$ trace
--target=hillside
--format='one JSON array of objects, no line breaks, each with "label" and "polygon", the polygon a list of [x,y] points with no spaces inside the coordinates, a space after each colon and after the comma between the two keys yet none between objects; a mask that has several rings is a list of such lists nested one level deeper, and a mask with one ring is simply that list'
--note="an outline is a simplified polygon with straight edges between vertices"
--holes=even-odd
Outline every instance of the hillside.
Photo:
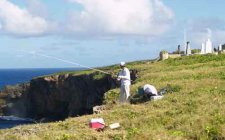
[{"label": "hillside", "polygon": [[[10,129],[4,130],[0,130],[1,139],[7,140],[8,139],[15,139],[22,140],[27,139],[31,140],[42,139],[51,140],[56,139],[60,140],[75,139],[113,139],[115,140],[130,139],[138,140],[136,139],[168,139],[172,140],[177,139],[215,139],[225,140],[225,64],[225,55],[201,55],[193,56],[164,60],[166,61],[154,62],[146,61],[129,63],[127,68],[137,69],[139,77],[134,85],[132,85],[131,90],[132,94],[135,94],[138,87],[148,83],[156,86],[157,89],[165,87],[169,84],[171,85],[172,89],[163,99],[134,105],[130,104],[118,104],[117,101],[119,94],[119,88],[109,90],[105,95],[106,110],[99,114],[88,115],[72,118],[68,118],[64,121],[60,121],[52,123],[38,124],[24,126],[20,126]],[[98,117],[103,117],[107,125],[117,122],[121,125],[120,129],[114,130],[106,129],[102,132],[98,132],[89,128],[88,123],[91,118],[95,118]],[[119,70],[117,66],[112,66],[103,69],[115,73]],[[99,74],[94,77],[98,78]]]}]

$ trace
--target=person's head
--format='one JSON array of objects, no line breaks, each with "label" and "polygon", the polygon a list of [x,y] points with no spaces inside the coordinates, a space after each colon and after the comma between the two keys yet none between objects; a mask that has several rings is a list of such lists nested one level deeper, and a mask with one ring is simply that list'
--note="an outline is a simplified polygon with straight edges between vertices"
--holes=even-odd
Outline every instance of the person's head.
[{"label": "person's head", "polygon": [[120,62],[120,67],[123,68],[125,67],[125,62]]}]

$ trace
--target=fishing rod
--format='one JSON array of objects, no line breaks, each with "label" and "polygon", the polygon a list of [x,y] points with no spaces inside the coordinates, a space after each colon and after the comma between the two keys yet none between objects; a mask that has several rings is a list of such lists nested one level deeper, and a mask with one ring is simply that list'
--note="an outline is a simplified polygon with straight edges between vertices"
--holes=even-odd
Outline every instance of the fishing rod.
[{"label": "fishing rod", "polygon": [[[36,55],[48,58],[57,60],[63,62],[74,65],[79,66],[83,68],[85,68],[96,71],[103,73],[107,75],[109,75],[113,77],[119,77],[112,74],[99,69],[94,68],[80,64],[72,61],[67,60],[53,56],[48,55],[44,54],[39,54],[41,53],[34,52],[20,51],[21,52],[28,53],[29,54]],[[128,81],[133,81],[131,79]]]},{"label": "fishing rod", "polygon": [[53,56],[48,55],[44,54],[36,53],[38,52],[34,52],[20,51],[23,52],[31,54],[40,56],[53,59],[63,62],[74,65],[84,68],[85,68],[96,71],[109,75],[113,75],[109,73],[99,69],[94,68],[80,64],[72,61],[67,60]]}]

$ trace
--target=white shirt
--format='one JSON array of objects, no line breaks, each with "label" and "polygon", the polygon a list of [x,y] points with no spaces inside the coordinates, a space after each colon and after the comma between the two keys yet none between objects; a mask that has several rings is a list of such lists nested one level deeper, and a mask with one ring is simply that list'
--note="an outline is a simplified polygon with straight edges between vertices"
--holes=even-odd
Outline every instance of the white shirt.
[{"label": "white shirt", "polygon": [[120,80],[121,78],[121,85],[130,85],[131,84],[130,75],[130,70],[129,72],[128,68],[125,67],[119,72],[118,77]]},{"label": "white shirt", "polygon": [[145,84],[143,88],[144,91],[150,93],[157,95],[158,95],[157,92],[156,88],[154,86],[147,84]]}]

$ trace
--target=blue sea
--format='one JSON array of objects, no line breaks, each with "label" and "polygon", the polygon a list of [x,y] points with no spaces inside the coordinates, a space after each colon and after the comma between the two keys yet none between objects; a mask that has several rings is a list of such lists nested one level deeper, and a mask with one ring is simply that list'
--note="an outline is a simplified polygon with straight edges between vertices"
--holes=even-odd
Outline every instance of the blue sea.
[{"label": "blue sea", "polygon": [[35,121],[31,119],[25,118],[21,118],[13,116],[0,116],[0,129],[12,128],[13,127],[19,125],[31,124],[35,123]]},{"label": "blue sea", "polygon": [[25,68],[27,69],[0,69],[0,89],[7,85],[14,85],[20,83],[29,82],[32,78],[44,75],[47,75],[52,74],[57,72],[72,71],[83,70],[80,68],[33,68],[35,69],[29,68]]},{"label": "blue sea", "polygon": [[[37,69],[0,69],[0,89],[7,85],[13,85],[26,82],[29,82],[32,78],[40,76],[52,74],[57,72],[74,71],[83,70],[80,68],[41,68]],[[0,124],[0,129],[10,128],[18,125],[25,124],[27,124],[26,123],[19,121],[12,121],[8,120],[6,121],[1,119],[2,116],[0,116]],[[6,115],[6,118],[11,118],[11,116],[7,117]]]}]

